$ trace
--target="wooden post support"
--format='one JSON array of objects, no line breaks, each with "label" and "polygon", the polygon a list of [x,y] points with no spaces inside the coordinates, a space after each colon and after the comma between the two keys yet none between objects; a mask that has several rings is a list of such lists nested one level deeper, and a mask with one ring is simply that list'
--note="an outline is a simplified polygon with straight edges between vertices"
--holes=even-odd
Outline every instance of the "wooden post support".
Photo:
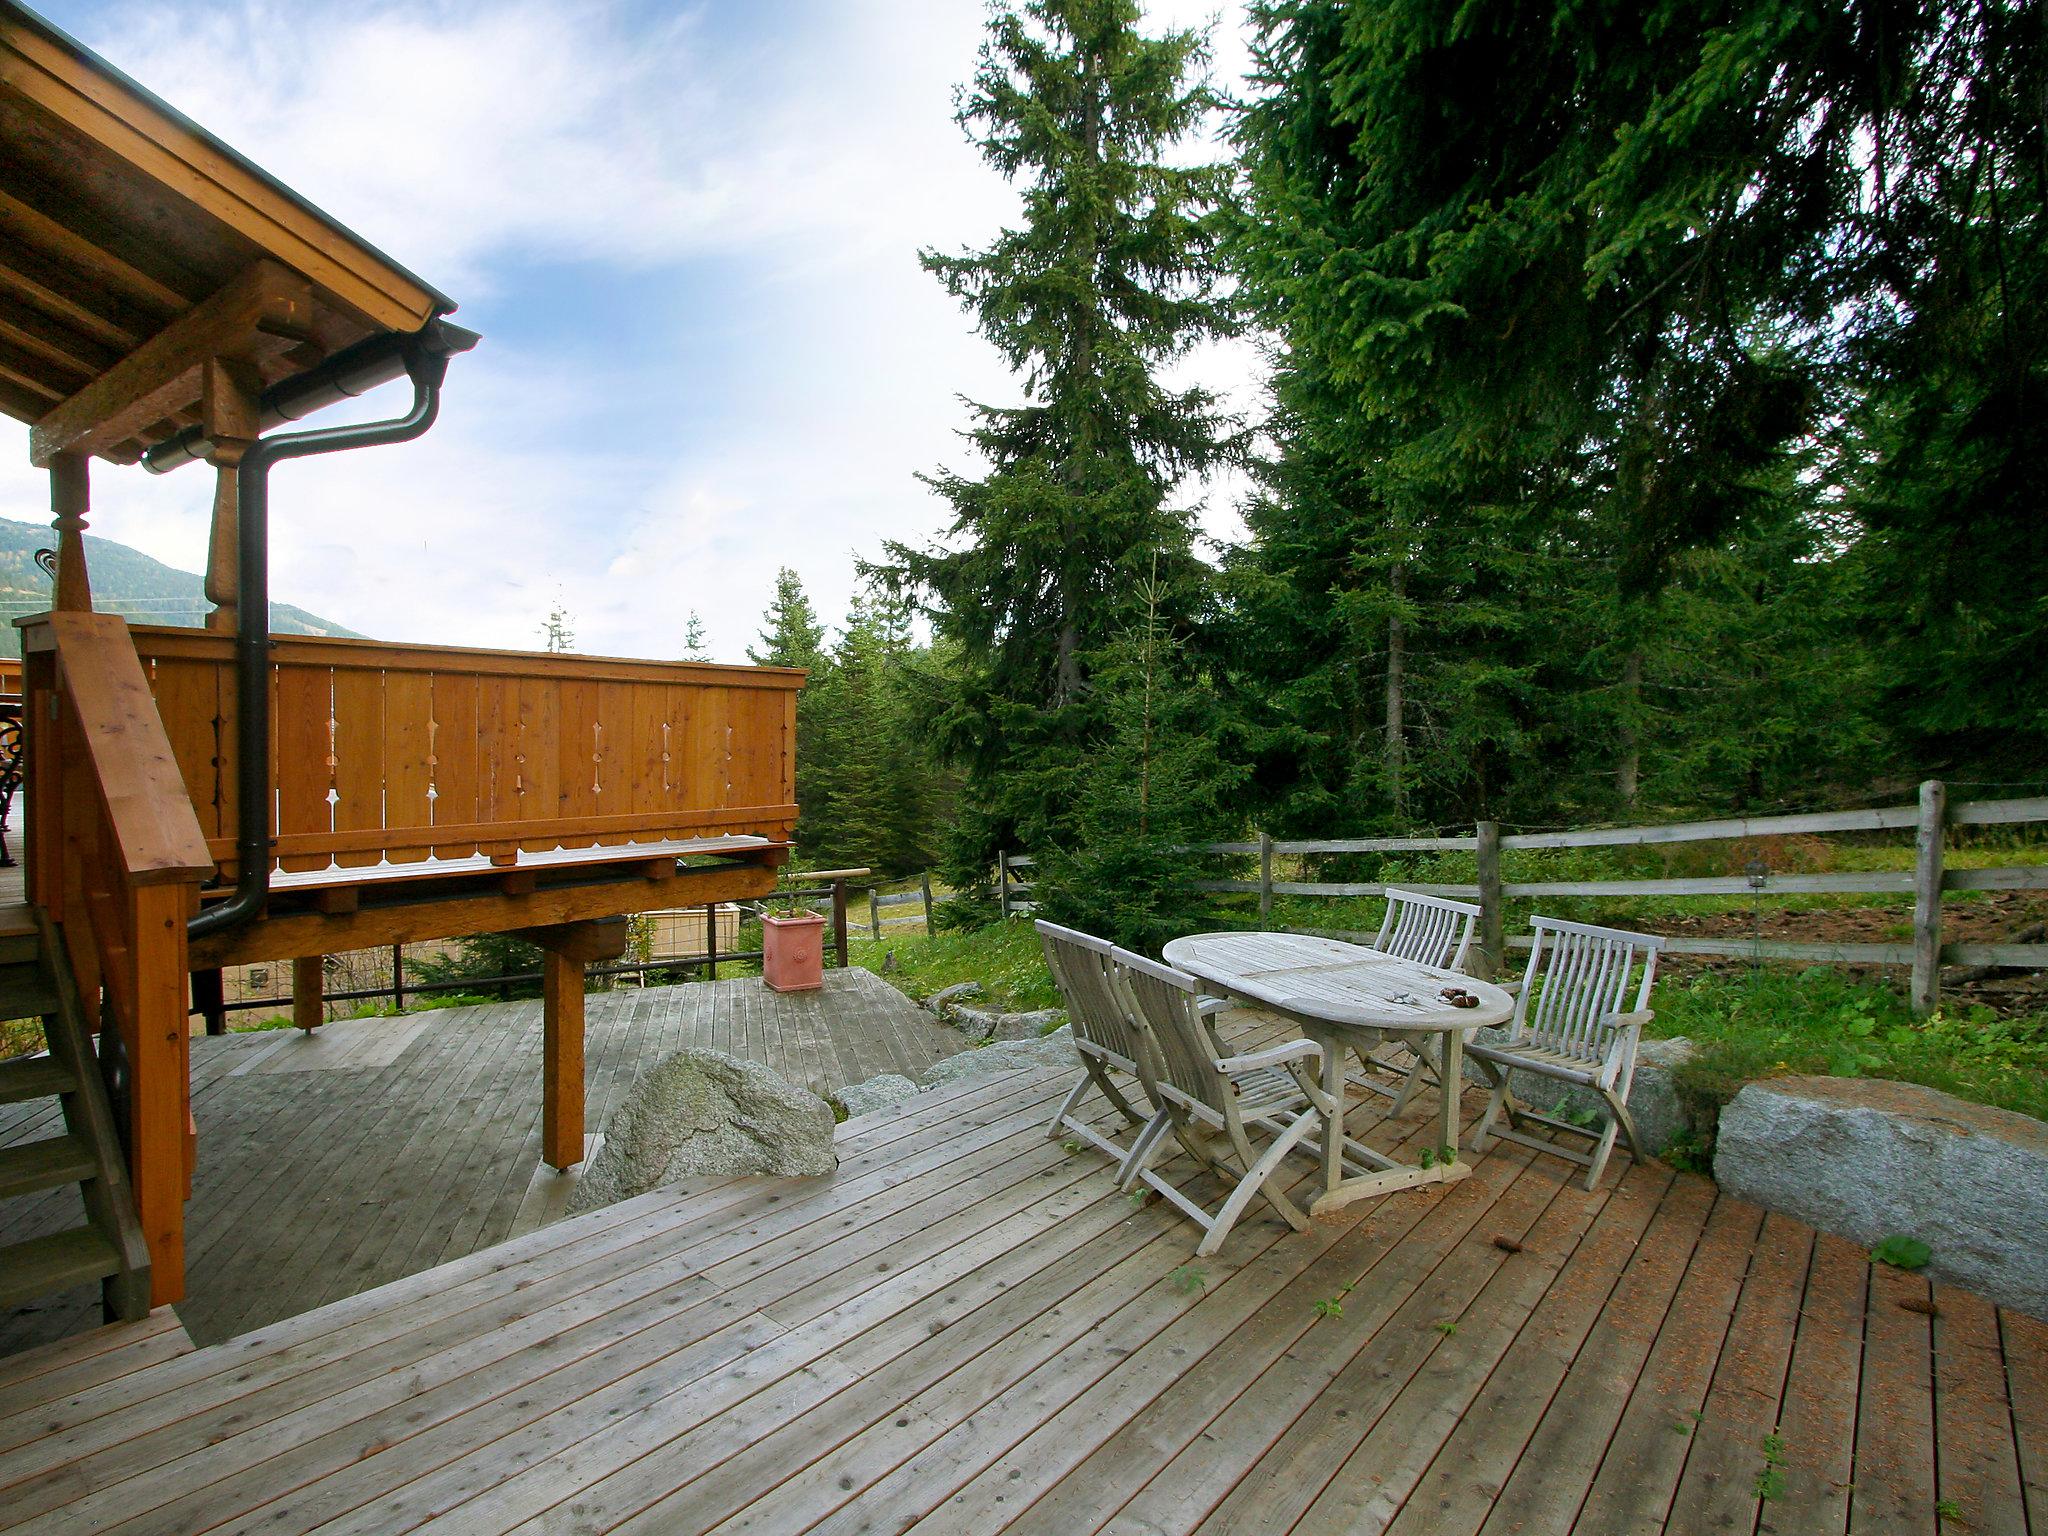
[{"label": "wooden post support", "polygon": [[1505,972],[1504,923],[1501,866],[1500,828],[1496,821],[1480,821],[1476,828],[1477,883],[1479,887],[1479,947],[1483,956],[1478,974],[1487,979],[1497,978]]},{"label": "wooden post support", "polygon": [[191,975],[191,1009],[202,1016],[205,1022],[205,1031],[210,1036],[224,1035],[226,1031],[226,1016],[223,974],[219,967],[210,967],[193,971]]},{"label": "wooden post support", "polygon": [[836,955],[838,967],[844,969],[849,966],[848,927],[848,906],[844,879],[835,879],[832,883],[832,917],[835,936]]},{"label": "wooden post support", "polygon": [[202,367],[202,424],[212,448],[207,461],[216,468],[216,483],[204,587],[205,596],[214,606],[205,621],[209,629],[231,631],[236,628],[239,596],[239,537],[238,464],[251,443],[260,435],[261,374],[249,364],[216,356]]},{"label": "wooden post support", "polygon": [[543,1091],[543,1159],[557,1170],[568,1170],[584,1158],[584,1006],[585,961],[550,948],[543,952],[544,1044]]},{"label": "wooden post support", "polygon": [[1010,915],[1009,904],[1009,877],[1006,853],[999,850],[997,858],[997,880],[999,904],[999,916],[1006,921]]},{"label": "wooden post support", "polygon": [[1939,960],[1942,928],[1942,900],[1946,814],[1945,786],[1941,781],[1929,780],[1920,785],[1914,890],[1913,959],[1909,1001],[1915,1014],[1923,1017],[1932,1014],[1940,1004]]},{"label": "wooden post support", "polygon": [[295,1026],[309,1034],[324,1022],[324,956],[314,955],[294,958],[292,976],[293,1017]]},{"label": "wooden post support", "polygon": [[877,889],[871,886],[868,891],[869,915],[869,922],[872,940],[879,942],[882,936],[879,899]]},{"label": "wooden post support", "polygon": [[141,1228],[151,1256],[151,1306],[173,1304],[184,1296],[184,1209],[194,1148],[189,1138],[189,1023],[185,936],[187,887],[170,884],[130,886],[135,996],[134,1037],[127,1041],[130,1179]]},{"label": "wooden post support", "polygon": [[51,508],[58,537],[58,560],[53,609],[61,611],[91,612],[92,600],[82,539],[87,525],[85,514],[90,510],[88,457],[82,454],[64,453],[50,461]]},{"label": "wooden post support", "polygon": [[543,1064],[543,1160],[560,1171],[574,1166],[584,1159],[585,1074],[584,1070],[585,968],[590,961],[613,961],[624,953],[631,936],[626,920],[621,917],[518,930],[517,935],[541,946],[543,954],[544,1059]]},{"label": "wooden post support", "polygon": [[1273,888],[1272,872],[1273,840],[1263,829],[1259,835],[1259,914],[1262,927],[1269,926],[1272,906]]},{"label": "wooden post support", "polygon": [[920,875],[920,882],[927,937],[933,933],[934,906],[933,890],[930,874],[927,870]]},{"label": "wooden post support", "polygon": [[392,969],[394,1008],[396,1012],[403,1013],[405,1008],[405,989],[403,944],[393,944],[392,949]]},{"label": "wooden post support", "polygon": [[718,951],[717,918],[717,908],[714,904],[704,907],[706,939],[706,968],[707,980],[715,981],[717,977]]}]

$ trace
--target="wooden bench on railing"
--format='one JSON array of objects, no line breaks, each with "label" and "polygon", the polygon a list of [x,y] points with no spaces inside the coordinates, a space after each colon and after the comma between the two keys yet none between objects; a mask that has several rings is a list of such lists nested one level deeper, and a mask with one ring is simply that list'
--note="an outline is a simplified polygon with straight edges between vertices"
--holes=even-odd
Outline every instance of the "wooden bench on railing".
[{"label": "wooden bench on railing", "polygon": [[67,611],[43,616],[24,628],[28,716],[29,899],[62,927],[81,995],[102,998],[100,1023],[112,1027],[122,1065],[129,1164],[137,1211],[150,1252],[153,1306],[183,1296],[183,1204],[189,1193],[194,1145],[188,1099],[187,920],[197,908],[199,884],[215,867],[123,620],[112,616]]}]

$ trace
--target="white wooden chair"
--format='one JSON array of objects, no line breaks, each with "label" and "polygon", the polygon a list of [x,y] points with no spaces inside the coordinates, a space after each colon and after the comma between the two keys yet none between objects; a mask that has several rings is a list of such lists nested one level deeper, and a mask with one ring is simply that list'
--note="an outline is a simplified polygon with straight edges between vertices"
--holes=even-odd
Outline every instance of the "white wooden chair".
[{"label": "white wooden chair", "polygon": [[[1471,1144],[1475,1153],[1483,1151],[1495,1135],[1586,1165],[1585,1188],[1595,1189],[1619,1134],[1637,1159],[1642,1155],[1627,1104],[1642,1027],[1654,1017],[1648,1005],[1663,938],[1537,916],[1531,920],[1535,938],[1505,1043],[1496,1046],[1473,1042],[1465,1047],[1492,1089],[1487,1109]],[[1586,1087],[1604,1099],[1610,1113],[1605,1127],[1597,1130],[1529,1110],[1516,1102],[1508,1081],[1515,1069]],[[1521,1132],[1525,1121],[1593,1140],[1588,1152]],[[1509,1122],[1506,1129],[1494,1129],[1504,1111]]]},{"label": "white wooden chair", "polygon": [[[1372,948],[1389,955],[1439,969],[1461,971],[1468,955],[1481,910],[1477,905],[1393,887],[1385,889],[1386,909],[1381,928]],[[1374,1053],[1367,1058],[1370,1065],[1400,1078],[1399,1087],[1392,1087],[1365,1073],[1351,1078],[1354,1085],[1395,1098],[1389,1115],[1399,1116],[1426,1079],[1434,1082],[1434,1070],[1421,1058],[1405,1050],[1399,1054]]]},{"label": "white wooden chair", "polygon": [[[1119,1188],[1131,1182],[1133,1161],[1147,1153],[1168,1127],[1168,1115],[1154,1104],[1146,1104],[1147,1114],[1136,1109],[1111,1073],[1121,1074],[1135,1097],[1145,1093],[1138,1060],[1145,1048],[1142,1035],[1129,1016],[1130,1003],[1113,976],[1113,946],[1100,938],[1039,919],[1035,923],[1052,978],[1066,1006],[1084,1074],[1060,1106],[1048,1130],[1049,1139],[1062,1140],[1070,1136],[1099,1149],[1117,1161]],[[1138,1133],[1128,1146],[1099,1131],[1076,1111],[1091,1084]]]},{"label": "white wooden chair", "polygon": [[[1307,1230],[1308,1218],[1285,1193],[1282,1164],[1290,1149],[1315,1147],[1330,1105],[1317,1079],[1322,1053],[1316,1043],[1298,1038],[1241,1056],[1227,1055],[1208,1014],[1199,1006],[1198,982],[1181,972],[1121,949],[1114,951],[1117,981],[1131,1002],[1131,1017],[1143,1034],[1147,1049],[1137,1057],[1147,1092],[1166,1114],[1176,1138],[1198,1165],[1219,1177],[1231,1191],[1213,1214],[1149,1167],[1150,1149],[1132,1163],[1134,1179],[1159,1193],[1204,1229],[1197,1256],[1214,1254],[1254,1196],[1263,1194],[1295,1231]],[[1251,1131],[1255,1128],[1272,1138],[1262,1153],[1253,1149]]]}]

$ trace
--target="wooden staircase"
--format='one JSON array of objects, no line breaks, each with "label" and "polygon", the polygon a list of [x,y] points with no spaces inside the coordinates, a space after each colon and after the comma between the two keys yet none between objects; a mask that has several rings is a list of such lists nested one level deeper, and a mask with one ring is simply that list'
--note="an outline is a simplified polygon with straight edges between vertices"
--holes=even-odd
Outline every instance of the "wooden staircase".
[{"label": "wooden staircase", "polygon": [[59,930],[38,920],[31,907],[0,907],[0,1019],[42,1018],[49,1053],[0,1063],[0,1104],[55,1098],[61,1110],[62,1132],[0,1148],[0,1201],[27,1197],[75,1184],[83,1201],[80,1225],[0,1247],[0,1308],[13,1306],[99,1280],[107,1320],[143,1318],[150,1310],[149,1255],[136,1214],[118,1129]]}]

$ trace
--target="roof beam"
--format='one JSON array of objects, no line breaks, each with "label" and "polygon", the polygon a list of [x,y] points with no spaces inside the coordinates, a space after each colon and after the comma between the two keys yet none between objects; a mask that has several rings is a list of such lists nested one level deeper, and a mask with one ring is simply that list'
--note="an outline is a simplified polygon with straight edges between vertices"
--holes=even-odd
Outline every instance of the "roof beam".
[{"label": "roof beam", "polygon": [[275,262],[260,259],[211,297],[197,305],[39,420],[30,431],[30,460],[43,467],[62,452],[95,453],[113,447],[198,397],[200,370],[213,357],[257,358],[311,339],[312,299],[309,283]]},{"label": "roof beam", "polygon": [[0,317],[0,336],[29,352],[46,359],[83,380],[93,379],[119,359],[120,352],[82,335],[40,311],[26,306],[11,306]]},{"label": "roof beam", "polygon": [[64,264],[89,272],[97,285],[117,291],[140,306],[172,315],[189,307],[193,299],[144,272],[69,226],[4,189],[0,189],[0,236],[47,253]]}]

